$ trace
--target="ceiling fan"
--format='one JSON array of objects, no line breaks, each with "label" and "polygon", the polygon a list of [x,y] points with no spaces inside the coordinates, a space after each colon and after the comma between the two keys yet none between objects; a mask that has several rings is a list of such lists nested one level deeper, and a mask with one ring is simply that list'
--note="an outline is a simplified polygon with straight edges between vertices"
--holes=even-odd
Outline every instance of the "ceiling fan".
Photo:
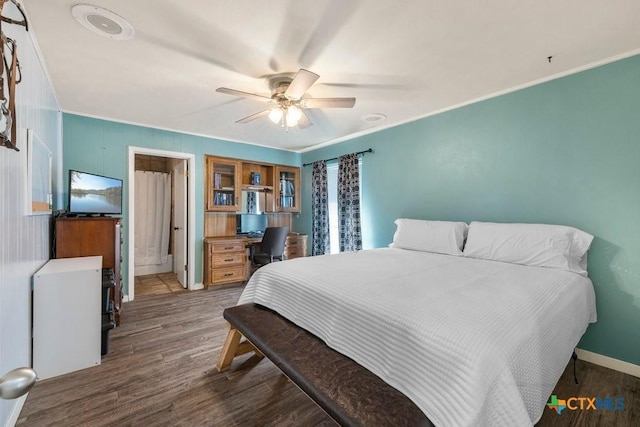
[{"label": "ceiling fan", "polygon": [[279,124],[286,129],[297,126],[303,128],[313,125],[303,109],[322,108],[352,108],[355,104],[356,99],[352,97],[348,98],[314,98],[304,97],[307,91],[319,77],[319,75],[305,69],[300,69],[293,78],[288,74],[278,74],[267,78],[271,92],[271,97],[241,91],[222,87],[215,90],[218,92],[251,99],[271,104],[266,109],[236,121],[236,123],[247,123],[267,115],[273,123]]}]

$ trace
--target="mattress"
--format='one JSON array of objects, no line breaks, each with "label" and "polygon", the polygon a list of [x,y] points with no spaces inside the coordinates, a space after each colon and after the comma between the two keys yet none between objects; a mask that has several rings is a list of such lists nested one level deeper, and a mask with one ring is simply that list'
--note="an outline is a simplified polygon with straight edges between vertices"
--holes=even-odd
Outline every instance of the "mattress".
[{"label": "mattress", "polygon": [[595,299],[592,283],[587,277],[565,271],[399,249],[386,248],[356,252],[301,258],[270,264],[258,270],[251,278],[237,304],[253,302],[269,308],[320,338],[330,347],[354,360],[406,395],[438,426],[456,426],[475,425],[507,426],[533,424],[540,418],[546,402],[570,358],[573,350],[590,322],[596,322]]}]

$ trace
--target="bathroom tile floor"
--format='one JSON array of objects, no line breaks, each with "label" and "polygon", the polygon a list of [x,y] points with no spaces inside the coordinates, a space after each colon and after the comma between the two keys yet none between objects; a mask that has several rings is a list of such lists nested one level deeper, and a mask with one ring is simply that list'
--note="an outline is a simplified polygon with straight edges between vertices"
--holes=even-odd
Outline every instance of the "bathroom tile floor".
[{"label": "bathroom tile floor", "polygon": [[175,272],[154,274],[135,277],[135,295],[136,297],[144,295],[156,295],[167,294],[186,291],[178,281]]}]

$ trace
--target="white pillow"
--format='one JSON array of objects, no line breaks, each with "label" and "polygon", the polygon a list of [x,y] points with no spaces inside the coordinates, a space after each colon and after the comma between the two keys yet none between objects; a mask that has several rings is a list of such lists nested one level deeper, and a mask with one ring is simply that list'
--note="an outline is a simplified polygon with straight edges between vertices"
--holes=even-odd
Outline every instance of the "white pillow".
[{"label": "white pillow", "polygon": [[592,235],[575,228],[567,226],[539,224],[508,224],[471,222],[469,226],[468,235],[464,251],[464,256],[468,257],[507,262],[526,265],[560,269],[574,272],[586,276],[586,255],[593,239]]},{"label": "white pillow", "polygon": [[462,255],[462,249],[468,226],[465,222],[431,221],[400,218],[395,221],[397,228],[392,242],[389,246],[393,248],[397,248],[453,255]]}]

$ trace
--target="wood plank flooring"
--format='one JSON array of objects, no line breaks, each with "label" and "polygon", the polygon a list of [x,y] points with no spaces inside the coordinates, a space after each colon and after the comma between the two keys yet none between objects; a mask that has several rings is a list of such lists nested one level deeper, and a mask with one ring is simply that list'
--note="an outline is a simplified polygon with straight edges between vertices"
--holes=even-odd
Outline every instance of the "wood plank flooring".
[{"label": "wood plank flooring", "polygon": [[[228,329],[222,315],[223,309],[236,303],[243,286],[226,286],[200,291],[141,296],[124,306],[121,326],[111,331],[109,352],[99,366],[38,382],[30,393],[18,421],[18,426],[112,426],[334,426],[334,422],[285,377],[266,359],[261,361],[249,355],[237,358],[227,372],[217,373],[215,364]],[[584,425],[631,426],[640,424],[640,379],[580,361],[578,361],[580,385],[574,385],[570,364],[556,388],[558,398],[574,396],[623,396],[627,407],[624,411],[565,411],[560,415],[547,408],[538,426],[580,426]]]}]

